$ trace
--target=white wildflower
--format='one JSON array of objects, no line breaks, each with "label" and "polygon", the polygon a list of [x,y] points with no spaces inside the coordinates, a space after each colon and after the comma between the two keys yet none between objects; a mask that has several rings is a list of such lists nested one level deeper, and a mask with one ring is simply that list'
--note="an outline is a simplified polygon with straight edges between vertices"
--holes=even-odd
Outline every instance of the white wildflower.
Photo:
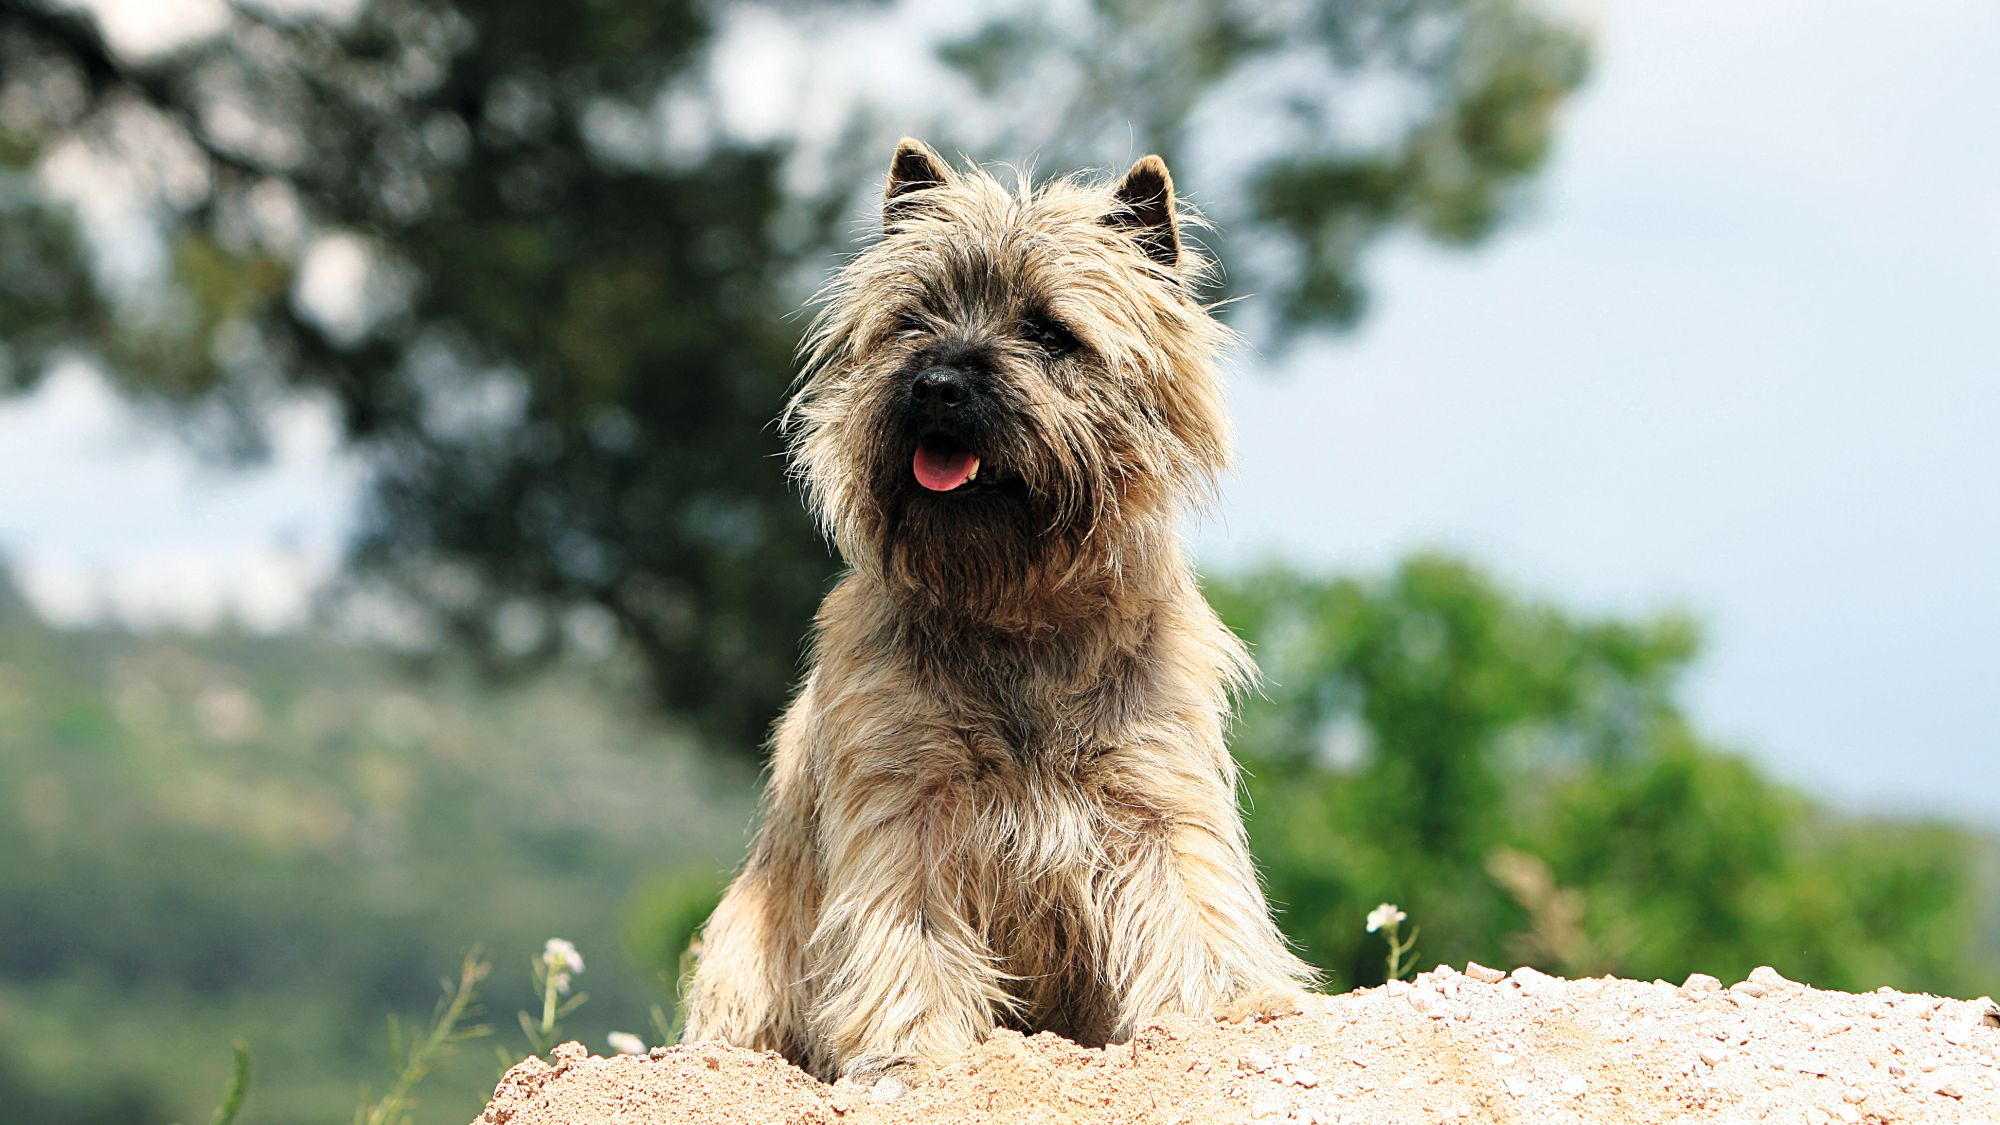
[{"label": "white wildflower", "polygon": [[575,946],[565,939],[551,938],[546,943],[541,956],[542,967],[552,988],[559,994],[568,993],[572,974],[581,974],[584,970],[584,962]]},{"label": "white wildflower", "polygon": [[550,972],[571,972],[580,973],[584,971],[584,963],[577,948],[569,941],[559,938],[551,938],[546,942],[542,956],[544,965]]},{"label": "white wildflower", "polygon": [[1367,915],[1367,932],[1374,933],[1386,927],[1394,928],[1407,919],[1406,913],[1392,903],[1385,902],[1380,904]]},{"label": "white wildflower", "polygon": [[619,1054],[628,1055],[646,1055],[649,1049],[643,1039],[632,1033],[620,1031],[612,1031],[606,1035],[606,1043]]}]

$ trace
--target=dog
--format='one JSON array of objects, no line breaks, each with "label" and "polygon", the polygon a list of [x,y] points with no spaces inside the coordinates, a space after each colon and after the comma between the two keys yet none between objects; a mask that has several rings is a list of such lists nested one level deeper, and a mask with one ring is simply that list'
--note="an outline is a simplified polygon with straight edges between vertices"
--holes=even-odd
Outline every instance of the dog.
[{"label": "dog", "polygon": [[704,930],[685,1005],[687,1036],[779,1051],[823,1079],[925,1067],[971,1048],[997,1027],[1056,1032],[1088,1046],[1126,1040],[1150,1021],[1296,995],[1314,979],[1273,923],[1247,845],[1225,733],[1232,697],[1255,679],[1251,657],[1203,598],[1179,540],[1179,525],[1230,464],[1232,439],[1218,359],[1235,340],[1198,296],[1209,266],[1181,233],[1199,218],[1179,208],[1165,163],[1149,155],[1112,183],[1073,177],[1009,189],[975,165],[954,169],[920,141],[903,140],[887,173],[881,238],[855,256],[821,294],[800,381],[781,418],[794,472],[848,568],[818,612],[807,676],[777,727],[759,836]]}]

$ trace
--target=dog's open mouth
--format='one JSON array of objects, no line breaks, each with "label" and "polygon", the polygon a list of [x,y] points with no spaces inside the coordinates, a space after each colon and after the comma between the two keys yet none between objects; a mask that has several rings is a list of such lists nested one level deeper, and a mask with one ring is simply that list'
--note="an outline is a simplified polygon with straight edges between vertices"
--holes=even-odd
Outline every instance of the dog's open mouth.
[{"label": "dog's open mouth", "polygon": [[914,453],[913,468],[916,479],[926,489],[937,492],[953,491],[976,479],[980,468],[980,458],[971,448],[954,438],[941,434],[929,434],[919,439]]}]

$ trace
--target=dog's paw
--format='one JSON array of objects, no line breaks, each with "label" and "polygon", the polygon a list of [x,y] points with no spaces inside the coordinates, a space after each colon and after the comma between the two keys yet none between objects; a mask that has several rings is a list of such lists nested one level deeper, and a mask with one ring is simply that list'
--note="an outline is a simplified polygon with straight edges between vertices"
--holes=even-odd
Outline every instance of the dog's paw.
[{"label": "dog's paw", "polygon": [[872,1054],[854,1057],[840,1068],[840,1080],[866,1088],[869,1100],[876,1103],[889,1103],[899,1100],[909,1088],[919,1083],[929,1070],[929,1065],[920,1059],[901,1055]]},{"label": "dog's paw", "polygon": [[1248,1020],[1269,1020],[1299,1013],[1305,1010],[1305,1000],[1311,993],[1289,985],[1247,991],[1218,1006],[1214,1014],[1219,1019],[1229,1022],[1240,1022]]},{"label": "dog's paw", "polygon": [[885,1054],[863,1054],[849,1059],[840,1068],[840,1077],[866,1085],[885,1077],[895,1076],[907,1079],[914,1076],[922,1067],[921,1061],[913,1056]]}]

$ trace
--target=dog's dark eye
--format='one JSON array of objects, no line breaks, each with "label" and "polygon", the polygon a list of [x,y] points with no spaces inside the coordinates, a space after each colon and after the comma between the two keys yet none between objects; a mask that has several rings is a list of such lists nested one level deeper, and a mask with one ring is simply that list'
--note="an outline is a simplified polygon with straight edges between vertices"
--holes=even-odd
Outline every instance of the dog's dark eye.
[{"label": "dog's dark eye", "polygon": [[1024,337],[1042,347],[1051,357],[1060,357],[1072,353],[1080,346],[1078,340],[1062,325],[1044,315],[1028,318],[1024,326]]},{"label": "dog's dark eye", "polygon": [[920,333],[928,330],[928,325],[920,318],[913,314],[906,313],[899,316],[895,323],[895,332],[900,333]]}]

